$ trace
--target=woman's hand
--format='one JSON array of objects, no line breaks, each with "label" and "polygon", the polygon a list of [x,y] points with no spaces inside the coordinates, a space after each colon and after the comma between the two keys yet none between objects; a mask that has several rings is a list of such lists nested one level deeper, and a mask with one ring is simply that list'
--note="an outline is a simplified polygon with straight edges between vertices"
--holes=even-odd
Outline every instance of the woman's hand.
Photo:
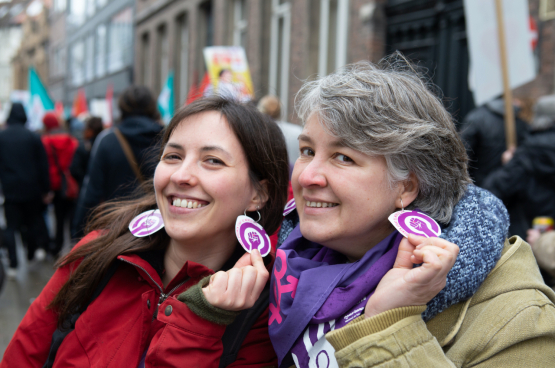
[{"label": "woman's hand", "polygon": [[527,236],[526,240],[530,245],[532,248],[536,242],[541,236],[542,235],[540,231],[540,230],[532,228],[528,230],[527,231]]},{"label": "woman's hand", "polygon": [[254,249],[251,253],[245,253],[237,262],[233,268],[225,272],[220,271],[211,276],[209,285],[202,289],[207,300],[211,305],[225,310],[238,311],[252,307],[260,295],[269,277],[269,273],[264,265],[263,260],[258,250]]},{"label": "woman's hand", "polygon": [[[410,234],[408,239],[404,238],[400,244],[396,260],[392,269],[386,273],[378,285],[375,292],[368,301],[364,313],[367,318],[392,309],[407,306],[425,305],[445,287],[447,274],[453,266],[459,251],[458,246],[440,238],[427,238]],[[413,268],[413,264],[423,263],[421,267]]]}]

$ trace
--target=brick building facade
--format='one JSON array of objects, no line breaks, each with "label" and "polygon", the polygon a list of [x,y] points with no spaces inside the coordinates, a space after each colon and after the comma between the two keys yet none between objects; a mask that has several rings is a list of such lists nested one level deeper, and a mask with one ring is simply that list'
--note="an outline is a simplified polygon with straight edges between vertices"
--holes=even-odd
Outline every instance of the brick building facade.
[{"label": "brick building facade", "polygon": [[[444,89],[445,97],[450,100],[465,99],[461,94],[469,95],[467,84],[468,60],[462,0],[211,0],[136,0],[134,82],[151,87],[155,94],[159,93],[170,69],[175,72],[175,102],[178,107],[185,101],[189,87],[201,79],[205,70],[202,53],[203,47],[215,45],[239,45],[245,48],[257,99],[266,94],[275,94],[281,98],[284,112],[283,119],[297,122],[293,110],[294,96],[304,81],[320,74],[327,74],[342,65],[364,59],[377,61],[403,43],[392,36],[401,28],[406,38],[414,38],[412,33],[428,32],[424,44],[446,26],[445,22],[454,22],[449,34],[463,51],[456,71],[445,72],[444,80],[455,77],[460,80],[455,87],[439,85]],[[529,0],[531,16],[535,19],[539,30],[538,48],[539,72],[536,80],[515,90],[515,97],[533,100],[540,96],[554,92],[555,80],[555,20],[540,16],[540,8],[553,0]],[[429,60],[432,71],[441,67],[441,53],[451,53],[453,48],[446,48],[439,43]],[[430,18],[425,20],[427,31],[410,24],[410,19],[417,18],[422,11],[432,12]],[[473,105],[472,100],[456,104],[455,117],[460,120]],[[453,68],[451,63],[445,58],[443,69]],[[408,21],[397,21],[400,15]]]}]

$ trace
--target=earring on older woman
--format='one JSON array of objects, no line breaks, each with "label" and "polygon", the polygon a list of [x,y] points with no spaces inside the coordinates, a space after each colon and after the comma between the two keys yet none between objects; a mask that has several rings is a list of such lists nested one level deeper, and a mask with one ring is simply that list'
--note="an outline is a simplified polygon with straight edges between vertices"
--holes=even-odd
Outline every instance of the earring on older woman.
[{"label": "earring on older woman", "polygon": [[243,248],[249,253],[254,249],[258,249],[262,257],[268,255],[271,249],[271,245],[269,237],[263,227],[257,222],[261,220],[261,215],[258,210],[260,206],[257,206],[258,221],[255,221],[246,215],[246,211],[245,209],[244,214],[237,217],[235,230],[237,239]]},{"label": "earring on older woman", "polygon": [[143,237],[148,236],[158,231],[164,227],[164,222],[161,214],[159,208],[154,210],[149,210],[142,213],[135,217],[129,224],[129,229],[132,234],[136,237]]}]

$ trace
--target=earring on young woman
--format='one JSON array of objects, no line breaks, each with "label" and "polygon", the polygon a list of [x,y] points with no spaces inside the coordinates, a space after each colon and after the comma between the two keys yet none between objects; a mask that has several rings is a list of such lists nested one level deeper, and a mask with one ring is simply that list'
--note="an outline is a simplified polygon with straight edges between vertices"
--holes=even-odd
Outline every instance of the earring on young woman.
[{"label": "earring on young woman", "polygon": [[402,202],[402,197],[400,198],[402,209],[402,211],[404,211],[403,200]]},{"label": "earring on young woman", "polygon": [[129,224],[129,229],[132,234],[136,237],[143,237],[151,235],[164,227],[163,219],[161,213],[159,209],[149,210],[142,213],[135,217]]},{"label": "earring on young woman", "polygon": [[258,249],[262,257],[268,255],[271,249],[271,245],[269,237],[264,228],[257,222],[261,220],[261,215],[258,210],[260,206],[257,206],[258,221],[255,221],[250,217],[246,215],[246,211],[245,209],[244,214],[237,217],[235,230],[237,239],[243,248],[249,253],[254,249]]}]

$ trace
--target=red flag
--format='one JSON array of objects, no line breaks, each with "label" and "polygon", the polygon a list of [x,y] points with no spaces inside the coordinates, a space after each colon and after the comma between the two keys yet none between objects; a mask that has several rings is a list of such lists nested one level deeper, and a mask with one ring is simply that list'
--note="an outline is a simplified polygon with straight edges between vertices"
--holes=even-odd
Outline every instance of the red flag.
[{"label": "red flag", "polygon": [[114,84],[110,83],[107,88],[106,95],[107,106],[108,112],[108,121],[105,122],[105,127],[109,127],[112,126],[113,122],[112,107],[113,109],[113,85]]},{"label": "red flag", "polygon": [[195,80],[191,86],[188,94],[186,104],[188,104],[202,97],[206,88],[210,83],[210,79],[208,73],[205,73],[205,74],[199,86],[197,88],[196,81],[196,77]]},{"label": "red flag", "polygon": [[87,102],[84,89],[79,89],[76,95],[73,103],[72,112],[72,116],[76,117],[83,113],[88,112],[88,109]]},{"label": "red flag", "polygon": [[61,119],[63,119],[64,115],[64,110],[63,103],[60,101],[56,101],[55,104],[55,108],[54,110],[56,115]]}]

